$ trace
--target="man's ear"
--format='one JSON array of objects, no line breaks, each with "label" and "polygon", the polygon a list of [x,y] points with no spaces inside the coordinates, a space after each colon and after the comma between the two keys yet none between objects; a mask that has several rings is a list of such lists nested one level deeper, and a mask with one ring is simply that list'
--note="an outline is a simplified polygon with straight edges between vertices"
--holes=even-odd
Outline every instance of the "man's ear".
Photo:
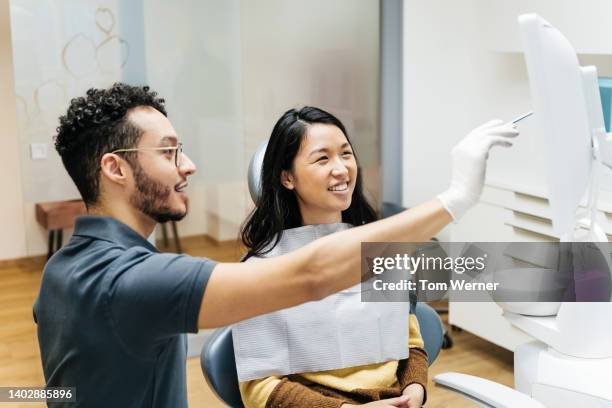
[{"label": "man's ear", "polygon": [[294,182],[294,178],[290,171],[284,170],[282,170],[281,175],[281,184],[286,188],[292,191],[295,187]]},{"label": "man's ear", "polygon": [[127,183],[129,171],[129,167],[125,161],[120,158],[117,154],[109,153],[105,153],[102,157],[100,161],[100,168],[101,176],[113,182],[121,185],[125,185]]}]

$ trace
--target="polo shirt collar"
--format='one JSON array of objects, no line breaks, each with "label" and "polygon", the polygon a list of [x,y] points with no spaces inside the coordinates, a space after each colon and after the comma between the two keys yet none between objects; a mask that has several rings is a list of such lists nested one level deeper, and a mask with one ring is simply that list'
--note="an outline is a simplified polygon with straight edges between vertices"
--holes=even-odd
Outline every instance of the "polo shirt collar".
[{"label": "polo shirt collar", "polygon": [[142,246],[154,252],[160,252],[157,248],[135,231],[125,224],[112,217],[104,216],[93,216],[89,215],[76,218],[74,233],[72,234],[76,236],[88,237],[93,239],[102,240],[118,244],[124,247],[128,248],[136,246]]}]

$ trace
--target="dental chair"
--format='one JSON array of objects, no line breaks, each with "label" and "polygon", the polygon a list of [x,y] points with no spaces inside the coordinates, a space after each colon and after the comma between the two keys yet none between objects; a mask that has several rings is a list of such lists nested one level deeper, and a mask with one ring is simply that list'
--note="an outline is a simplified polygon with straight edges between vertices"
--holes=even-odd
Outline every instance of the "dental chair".
[{"label": "dental chair", "polygon": [[[201,354],[201,366],[206,381],[215,395],[226,404],[233,408],[243,408],[241,399],[235,361],[231,327],[224,327],[214,331],[203,347]],[[440,318],[433,308],[424,303],[418,302],[414,309],[420,328],[428,358],[429,366],[433,363],[437,357],[444,342],[444,328]],[[257,201],[260,188],[261,168],[267,144],[265,141],[256,150],[249,164],[248,171],[248,185],[253,202]]]}]

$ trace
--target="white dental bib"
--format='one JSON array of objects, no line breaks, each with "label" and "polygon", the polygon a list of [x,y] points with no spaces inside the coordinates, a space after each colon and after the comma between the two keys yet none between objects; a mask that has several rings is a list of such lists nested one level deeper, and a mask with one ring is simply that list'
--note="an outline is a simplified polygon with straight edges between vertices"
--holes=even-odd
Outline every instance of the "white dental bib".
[{"label": "white dental bib", "polygon": [[[361,302],[361,284],[357,285],[322,299],[246,320],[234,325],[232,331],[238,378],[241,382],[270,376],[330,370],[403,359],[408,358],[408,324],[410,304],[401,302]],[[274,257],[293,251],[323,236],[350,228],[349,224],[338,223],[332,224],[310,225],[283,231],[281,240],[265,257]],[[257,262],[258,258],[251,258],[247,261]]]}]

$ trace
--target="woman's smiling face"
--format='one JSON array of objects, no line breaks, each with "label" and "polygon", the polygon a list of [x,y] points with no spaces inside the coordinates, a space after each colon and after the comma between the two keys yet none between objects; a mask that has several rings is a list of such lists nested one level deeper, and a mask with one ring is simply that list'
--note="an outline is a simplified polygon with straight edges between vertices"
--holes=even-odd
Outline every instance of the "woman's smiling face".
[{"label": "woman's smiling face", "polygon": [[289,171],[282,171],[281,180],[284,187],[295,191],[304,225],[341,222],[342,218],[341,212],[349,208],[351,202],[357,175],[357,165],[352,148],[343,132],[337,126],[324,124],[309,124],[298,152],[293,162],[293,168]]}]

